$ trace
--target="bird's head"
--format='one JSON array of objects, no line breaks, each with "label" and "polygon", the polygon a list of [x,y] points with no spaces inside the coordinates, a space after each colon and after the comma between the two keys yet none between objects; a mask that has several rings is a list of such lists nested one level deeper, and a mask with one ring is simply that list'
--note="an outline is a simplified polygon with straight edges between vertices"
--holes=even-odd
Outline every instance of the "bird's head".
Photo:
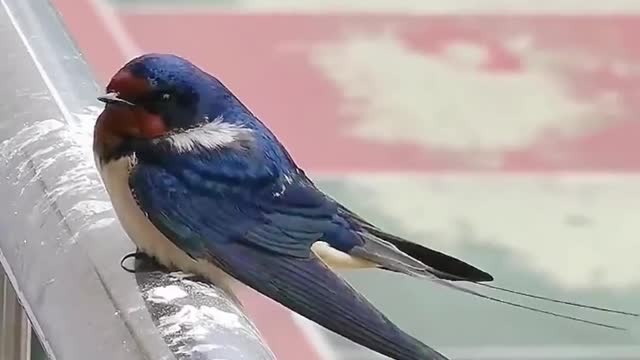
[{"label": "bird's head", "polygon": [[94,134],[94,152],[103,161],[115,159],[133,152],[136,145],[145,144],[166,136],[199,127],[223,116],[227,113],[244,109],[242,105],[219,81],[187,60],[176,55],[162,54],[148,54],[135,58],[123,66],[113,77],[106,88],[106,94],[97,98],[106,104],[97,121]]}]

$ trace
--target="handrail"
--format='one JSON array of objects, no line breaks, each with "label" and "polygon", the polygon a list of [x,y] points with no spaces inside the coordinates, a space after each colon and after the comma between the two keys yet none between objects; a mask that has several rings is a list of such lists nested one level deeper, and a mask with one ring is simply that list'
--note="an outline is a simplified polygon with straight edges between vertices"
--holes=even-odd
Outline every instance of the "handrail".
[{"label": "handrail", "polygon": [[0,198],[4,200],[0,213],[0,262],[50,359],[55,360],[211,359],[271,359],[275,358],[232,296],[215,287],[154,269],[134,274],[126,273],[119,265],[121,257],[135,249],[118,224],[95,170],[91,153],[91,131],[99,108],[95,98],[98,88],[87,66],[48,0],[0,0],[0,42],[4,59],[1,66],[0,108]]}]

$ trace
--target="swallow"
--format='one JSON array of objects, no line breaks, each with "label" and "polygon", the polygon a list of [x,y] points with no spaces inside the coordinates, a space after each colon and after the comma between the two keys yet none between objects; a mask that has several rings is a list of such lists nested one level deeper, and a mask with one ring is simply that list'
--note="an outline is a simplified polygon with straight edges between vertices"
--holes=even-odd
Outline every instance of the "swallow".
[{"label": "swallow", "polygon": [[493,278],[490,274],[459,259],[389,233],[372,224],[317,188],[276,137],[222,82],[184,58],[169,54],[145,54],[128,62],[113,76],[99,100],[106,105],[95,123],[93,149],[97,167],[121,225],[140,251],[168,268],[197,274],[212,282],[238,281],[326,328],[376,352],[397,360],[445,360],[445,356],[400,329],[333,270],[340,269],[380,269],[436,282],[445,286],[493,301],[600,326],[616,327],[513,303],[461,286],[466,283],[564,304],[629,315],[637,314],[553,299],[490,285]]}]

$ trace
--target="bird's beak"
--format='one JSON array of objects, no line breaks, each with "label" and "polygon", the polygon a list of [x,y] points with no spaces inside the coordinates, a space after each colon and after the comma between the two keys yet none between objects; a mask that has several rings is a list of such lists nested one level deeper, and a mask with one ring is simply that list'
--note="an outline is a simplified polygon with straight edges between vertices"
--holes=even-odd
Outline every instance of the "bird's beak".
[{"label": "bird's beak", "polygon": [[114,92],[110,92],[97,98],[98,100],[107,104],[117,104],[129,106],[135,106],[135,104],[121,98],[120,98],[118,93]]}]

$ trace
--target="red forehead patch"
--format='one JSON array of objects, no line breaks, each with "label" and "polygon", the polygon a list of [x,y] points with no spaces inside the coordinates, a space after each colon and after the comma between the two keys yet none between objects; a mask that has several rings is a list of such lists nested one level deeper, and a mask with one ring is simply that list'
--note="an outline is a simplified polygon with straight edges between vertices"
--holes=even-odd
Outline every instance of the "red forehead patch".
[{"label": "red forehead patch", "polygon": [[121,70],[113,76],[107,87],[107,92],[117,92],[121,98],[130,100],[135,98],[150,91],[150,85],[146,79],[135,76],[128,70]]}]

